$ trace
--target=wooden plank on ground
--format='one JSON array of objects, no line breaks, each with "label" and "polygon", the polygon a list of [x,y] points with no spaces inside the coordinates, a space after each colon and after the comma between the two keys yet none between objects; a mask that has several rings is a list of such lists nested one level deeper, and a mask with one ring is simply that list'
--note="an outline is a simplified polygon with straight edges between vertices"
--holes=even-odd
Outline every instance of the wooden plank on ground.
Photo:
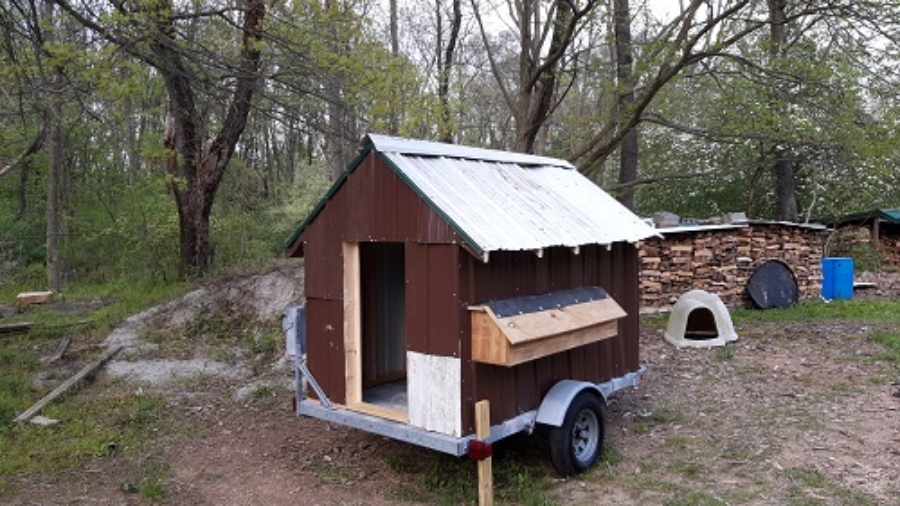
[{"label": "wooden plank on ground", "polygon": [[16,298],[16,302],[23,305],[42,304],[50,302],[53,296],[53,291],[35,291],[33,292],[23,292],[18,294]]},{"label": "wooden plank on ground", "polygon": [[22,422],[27,421],[39,413],[45,406],[64,393],[76,384],[93,373],[103,365],[122,349],[122,346],[117,346],[109,349],[98,358],[87,365],[48,394],[41,399],[31,407],[17,417],[13,422]]}]

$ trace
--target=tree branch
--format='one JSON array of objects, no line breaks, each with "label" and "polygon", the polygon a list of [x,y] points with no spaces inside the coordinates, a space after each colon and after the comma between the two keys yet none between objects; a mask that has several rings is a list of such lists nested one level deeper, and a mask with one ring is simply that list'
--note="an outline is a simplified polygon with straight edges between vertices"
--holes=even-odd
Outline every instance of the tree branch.
[{"label": "tree branch", "polygon": [[39,130],[26,148],[13,160],[11,162],[0,168],[0,177],[24,163],[26,160],[40,149],[46,137],[46,126],[44,122],[42,122]]}]

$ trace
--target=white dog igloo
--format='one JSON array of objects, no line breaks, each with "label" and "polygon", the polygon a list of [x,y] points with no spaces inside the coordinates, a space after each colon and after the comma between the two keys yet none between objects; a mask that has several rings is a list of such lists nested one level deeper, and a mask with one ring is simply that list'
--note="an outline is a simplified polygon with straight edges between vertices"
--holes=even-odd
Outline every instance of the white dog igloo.
[{"label": "white dog igloo", "polygon": [[701,290],[692,290],[682,295],[673,307],[664,337],[667,341],[679,348],[690,347],[707,348],[721,346],[738,339],[728,310],[722,301],[717,295]]}]

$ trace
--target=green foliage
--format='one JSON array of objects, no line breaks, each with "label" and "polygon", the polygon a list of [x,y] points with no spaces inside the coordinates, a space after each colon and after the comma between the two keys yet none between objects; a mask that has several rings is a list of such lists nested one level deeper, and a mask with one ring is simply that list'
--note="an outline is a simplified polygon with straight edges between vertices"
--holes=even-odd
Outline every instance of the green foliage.
[{"label": "green foliage", "polygon": [[664,179],[659,183],[638,188],[638,208],[643,214],[666,209],[684,216],[704,218],[732,211],[743,211],[753,218],[776,218],[774,165],[775,149],[785,153],[796,170],[797,198],[801,215],[811,212],[813,218],[881,205],[895,205],[898,194],[896,188],[897,118],[873,112],[865,101],[864,70],[842,52],[825,50],[833,42],[821,39],[821,33],[813,30],[799,35],[786,52],[772,59],[767,36],[762,32],[741,46],[741,58],[763,63],[763,67],[742,64],[740,60],[711,60],[705,72],[670,82],[652,106],[652,115],[663,120],[643,124],[641,153],[642,177],[663,177],[682,174],[705,174],[687,179]]}]

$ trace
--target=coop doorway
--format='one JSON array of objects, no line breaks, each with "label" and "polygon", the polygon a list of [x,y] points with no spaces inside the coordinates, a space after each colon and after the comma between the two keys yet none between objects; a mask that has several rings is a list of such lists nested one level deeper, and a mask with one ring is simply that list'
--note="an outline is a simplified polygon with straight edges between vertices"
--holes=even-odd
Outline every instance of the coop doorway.
[{"label": "coop doorway", "polygon": [[354,408],[384,416],[393,412],[394,418],[407,411],[407,389],[405,316],[405,263],[403,242],[345,244],[345,346],[347,373],[347,404]]}]

